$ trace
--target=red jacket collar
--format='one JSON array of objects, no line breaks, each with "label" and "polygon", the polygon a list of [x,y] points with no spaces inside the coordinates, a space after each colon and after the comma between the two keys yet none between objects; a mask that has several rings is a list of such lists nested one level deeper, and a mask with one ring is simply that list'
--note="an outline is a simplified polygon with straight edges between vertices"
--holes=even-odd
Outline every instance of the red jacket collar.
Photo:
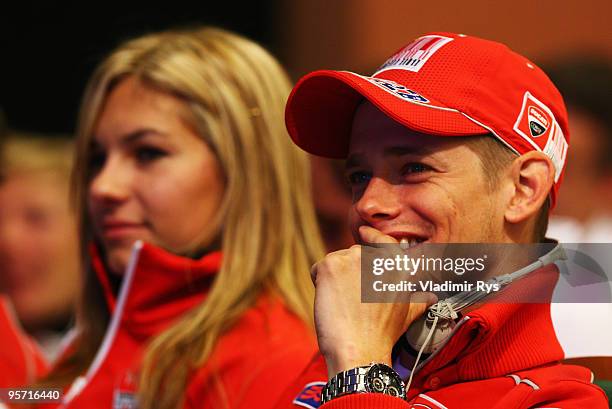
[{"label": "red jacket collar", "polygon": [[210,253],[197,260],[175,255],[150,244],[137,242],[134,247],[130,261],[122,280],[121,288],[118,295],[114,293],[98,249],[94,244],[90,248],[92,265],[103,289],[110,312],[115,313],[120,307],[123,321],[129,321],[129,327],[135,331],[154,332],[161,326],[166,326],[169,320],[173,320],[198,304],[202,302],[221,264],[222,255],[219,251]]},{"label": "red jacket collar", "polygon": [[558,269],[552,264],[530,274],[511,286],[505,294],[504,302],[489,302],[468,313],[446,345],[428,359],[415,375],[414,388],[411,395],[429,387],[433,380],[437,387],[463,381],[503,376],[509,373],[552,363],[563,359],[564,354],[555,334],[550,315],[550,303],[520,303],[511,301],[517,295],[511,291],[522,291],[521,299],[526,300],[524,291],[539,289],[532,299],[542,300],[542,297],[550,297],[558,278]]}]

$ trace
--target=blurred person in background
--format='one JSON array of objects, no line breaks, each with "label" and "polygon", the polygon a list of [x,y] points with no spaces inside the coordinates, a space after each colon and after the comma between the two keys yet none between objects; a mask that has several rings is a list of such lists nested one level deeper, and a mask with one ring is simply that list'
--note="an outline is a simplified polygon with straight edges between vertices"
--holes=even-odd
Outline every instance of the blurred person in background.
[{"label": "blurred person in background", "polygon": [[[549,221],[548,235],[562,242],[571,243],[612,243],[612,64],[602,57],[590,56],[583,56],[563,59],[549,65],[546,70],[563,95],[568,109],[570,133],[572,137],[572,154],[568,156],[567,169],[564,179],[564,194],[560,196],[558,205]],[[596,379],[612,381],[612,357],[571,358],[565,362],[589,367],[595,375]],[[600,304],[582,304],[573,306],[576,314],[591,317],[599,316],[605,307]],[[612,390],[612,383],[601,382],[601,386],[606,388],[609,394]]]},{"label": "blurred person in background", "polygon": [[562,93],[567,104],[570,121],[570,132],[573,137],[572,154],[568,157],[567,170],[564,179],[565,194],[561,196],[557,207],[549,222],[548,235],[562,242],[573,243],[587,242],[612,243],[612,73],[612,64],[604,59],[592,56],[568,59],[550,65],[547,69],[550,77]]},{"label": "blurred person in background", "polygon": [[0,158],[0,291],[8,296],[14,305],[19,320],[29,334],[34,336],[49,359],[54,357],[63,336],[72,322],[78,292],[80,287],[78,264],[78,244],[76,222],[69,205],[69,178],[72,159],[72,143],[67,139],[36,136],[14,133],[5,138]]},{"label": "blurred person in background", "polygon": [[350,189],[344,174],[343,163],[329,159],[311,155],[314,201],[321,232],[328,252],[330,252],[349,247],[354,241],[350,230],[345,223],[352,201]]},{"label": "blurred person in background", "polygon": [[[46,361],[40,349],[36,343],[24,330],[18,319],[13,303],[2,288],[0,288],[0,388],[17,387],[28,384],[44,374],[47,368]],[[0,165],[4,163],[3,156],[6,131],[4,117],[0,110]],[[0,263],[0,276],[2,276],[5,269]],[[0,398],[0,407],[4,408],[3,398]],[[0,184],[2,179],[0,175]]]},{"label": "blurred person in background", "polygon": [[308,269],[323,253],[312,202],[308,158],[289,139],[284,126],[284,107],[291,85],[281,66],[264,49],[243,37],[218,29],[207,28],[154,33],[124,43],[100,64],[87,86],[80,114],[74,184],[79,217],[85,284],[77,321],[78,336],[41,386],[62,386],[67,392],[61,407],[84,408],[137,407],[142,408],[254,408],[272,407],[293,375],[304,369],[317,348],[312,325],[314,291]]}]

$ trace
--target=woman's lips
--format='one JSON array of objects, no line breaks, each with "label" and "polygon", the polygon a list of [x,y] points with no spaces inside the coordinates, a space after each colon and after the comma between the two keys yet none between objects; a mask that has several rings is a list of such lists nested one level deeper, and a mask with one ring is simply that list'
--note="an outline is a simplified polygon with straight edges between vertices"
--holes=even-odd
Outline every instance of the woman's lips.
[{"label": "woman's lips", "polygon": [[110,241],[123,240],[129,238],[133,238],[140,233],[145,229],[144,225],[140,223],[114,221],[112,222],[107,222],[103,223],[101,231],[103,238]]}]

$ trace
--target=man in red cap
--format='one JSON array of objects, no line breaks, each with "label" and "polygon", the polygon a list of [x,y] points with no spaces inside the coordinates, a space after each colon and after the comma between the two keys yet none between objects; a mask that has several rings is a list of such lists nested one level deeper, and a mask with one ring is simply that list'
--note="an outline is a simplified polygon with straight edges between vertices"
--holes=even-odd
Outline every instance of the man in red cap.
[{"label": "man in red cap", "polygon": [[[409,248],[425,243],[537,243],[543,241],[550,208],[554,207],[563,174],[569,142],[567,114],[561,95],[545,74],[533,63],[498,43],[460,34],[432,33],[418,38],[391,56],[372,77],[344,71],[317,71],[302,78],[295,87],[286,106],[286,125],[295,144],[314,155],[346,159],[346,173],[354,195],[349,222],[357,243],[400,243]],[[435,341],[436,348],[425,348],[430,339],[412,345],[412,360],[405,351],[396,354],[399,339],[436,299],[407,303],[363,303],[360,297],[361,246],[332,253],[312,268],[316,288],[315,321],[321,354],[297,382],[302,391],[293,401],[295,406],[337,408],[608,408],[605,394],[593,383],[589,369],[559,364],[564,357],[551,322],[549,305],[542,303],[486,304],[467,310],[453,322],[452,332]],[[537,278],[559,274],[553,263],[538,270]]]}]

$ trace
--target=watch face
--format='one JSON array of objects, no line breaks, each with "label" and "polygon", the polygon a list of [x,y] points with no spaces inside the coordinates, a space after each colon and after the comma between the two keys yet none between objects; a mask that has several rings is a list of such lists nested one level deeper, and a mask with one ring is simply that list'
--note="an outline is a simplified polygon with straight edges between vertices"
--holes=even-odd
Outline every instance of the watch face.
[{"label": "watch face", "polygon": [[395,371],[387,365],[381,364],[373,364],[369,370],[365,378],[365,385],[368,392],[379,393],[384,393],[393,396],[404,398],[405,396],[405,389],[403,381]]}]

